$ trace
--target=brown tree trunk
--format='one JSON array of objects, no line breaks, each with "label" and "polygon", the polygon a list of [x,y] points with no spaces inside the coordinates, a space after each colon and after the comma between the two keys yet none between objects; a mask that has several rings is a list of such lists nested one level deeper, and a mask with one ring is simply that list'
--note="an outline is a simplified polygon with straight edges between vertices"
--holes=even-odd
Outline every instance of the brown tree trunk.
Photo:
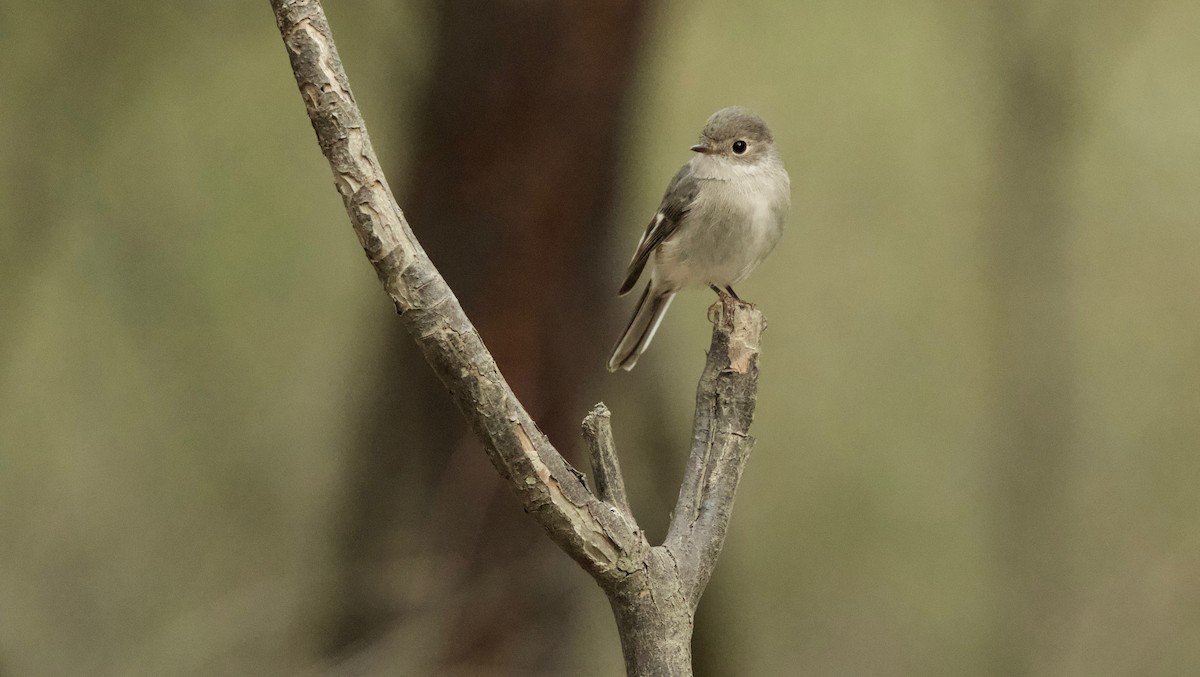
[{"label": "brown tree trunk", "polygon": [[[416,135],[405,133],[412,150],[405,211],[427,251],[453,289],[520,399],[543,430],[566,452],[578,447],[580,417],[590,403],[579,398],[601,372],[611,337],[597,330],[599,314],[613,298],[614,273],[604,265],[615,158],[646,5],[635,0],[571,3],[546,0],[481,3],[470,0],[447,0],[438,5],[435,55]],[[364,417],[361,443],[352,451],[351,484],[344,528],[342,606],[336,611],[331,653],[340,653],[411,623],[438,631],[431,661],[446,666],[561,672],[565,636],[581,586],[557,563],[562,557],[510,498],[440,384],[411,347],[411,340],[398,325],[386,336],[391,365],[379,375],[378,402]],[[420,385],[410,390],[394,388],[399,381]],[[545,585],[547,575],[562,585]],[[560,641],[530,641],[552,636]]]}]

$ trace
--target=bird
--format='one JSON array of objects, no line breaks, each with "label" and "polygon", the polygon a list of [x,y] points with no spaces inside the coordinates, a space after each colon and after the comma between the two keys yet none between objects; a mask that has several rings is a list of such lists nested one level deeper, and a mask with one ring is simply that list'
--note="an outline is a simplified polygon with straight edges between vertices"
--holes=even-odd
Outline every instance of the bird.
[{"label": "bird", "polygon": [[678,170],[668,185],[661,202],[637,246],[617,296],[629,294],[648,265],[650,276],[628,325],[616,343],[607,364],[608,371],[631,370],[649,344],[678,290],[707,285],[723,299],[741,300],[732,287],[746,278],[772,251],[780,239],[790,207],[790,179],[767,125],[760,116],[738,105],[716,110],[705,123],[698,143],[689,148],[696,154]]}]

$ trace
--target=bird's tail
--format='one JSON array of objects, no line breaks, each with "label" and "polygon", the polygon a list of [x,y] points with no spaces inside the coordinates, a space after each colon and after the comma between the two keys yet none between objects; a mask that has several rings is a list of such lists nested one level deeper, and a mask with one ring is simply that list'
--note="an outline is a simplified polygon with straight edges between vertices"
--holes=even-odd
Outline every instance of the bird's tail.
[{"label": "bird's tail", "polygon": [[639,300],[635,311],[627,327],[615,346],[609,359],[607,367],[610,372],[614,372],[619,368],[628,371],[634,367],[640,355],[646,350],[671,302],[675,296],[675,291],[651,291],[652,282],[646,288]]}]

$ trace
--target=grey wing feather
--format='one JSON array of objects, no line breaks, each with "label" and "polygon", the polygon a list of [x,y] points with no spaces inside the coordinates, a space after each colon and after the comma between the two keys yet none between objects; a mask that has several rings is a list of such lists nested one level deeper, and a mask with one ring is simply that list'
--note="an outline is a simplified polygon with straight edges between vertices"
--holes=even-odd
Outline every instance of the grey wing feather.
[{"label": "grey wing feather", "polygon": [[629,265],[625,279],[617,295],[623,295],[629,292],[636,283],[655,248],[675,231],[697,197],[700,185],[688,162],[675,175],[666,190],[658,211],[648,225]]}]

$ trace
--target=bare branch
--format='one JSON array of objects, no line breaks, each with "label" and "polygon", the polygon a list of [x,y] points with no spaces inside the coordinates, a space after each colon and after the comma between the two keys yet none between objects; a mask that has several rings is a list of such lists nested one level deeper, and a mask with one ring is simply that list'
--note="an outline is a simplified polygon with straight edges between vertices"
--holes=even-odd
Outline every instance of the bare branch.
[{"label": "bare branch", "polygon": [[710,577],[723,544],[736,489],[753,444],[749,431],[757,399],[758,359],[761,334],[765,327],[765,319],[753,305],[727,299],[717,303],[710,311],[714,329],[706,364],[697,388],[692,448],[665,544],[675,555],[693,604],[697,603]]},{"label": "bare branch", "polygon": [[612,511],[586,489],[520,405],[453,294],[418,243],[387,185],[339,58],[323,11],[317,0],[271,0],[305,106],[359,240],[412,337],[482,441],[493,464],[517,494],[526,511],[534,516],[557,544],[600,580],[625,577],[630,569],[638,567],[648,547],[640,531]]},{"label": "bare branch", "polygon": [[695,608],[710,577],[723,544],[737,486],[754,440],[747,435],[756,399],[759,343],[766,322],[754,306],[731,300],[713,307],[713,334],[706,365],[698,384],[694,442],[676,509],[665,545],[654,547],[645,561],[645,569],[606,589],[616,618],[629,675],[690,675],[690,640]]},{"label": "bare branch", "polygon": [[712,343],[698,387],[692,449],[666,543],[652,549],[630,513],[606,408],[598,404],[584,422],[599,498],[588,491],[573,468],[554,449],[517,400],[460,305],[415,238],[386,183],[348,83],[318,0],[271,0],[308,113],[357,236],[406,327],[483,444],[492,463],[552,539],[598,581],[613,606],[629,675],[691,675],[690,644],[695,607],[710,577],[724,541],[737,486],[753,442],[748,433],[756,402],[759,344],[765,321],[754,306],[729,299],[714,306]]},{"label": "bare branch", "polygon": [[583,435],[587,443],[598,497],[616,508],[632,522],[632,513],[629,505],[611,428],[611,413],[603,403],[597,403],[583,421]]}]

